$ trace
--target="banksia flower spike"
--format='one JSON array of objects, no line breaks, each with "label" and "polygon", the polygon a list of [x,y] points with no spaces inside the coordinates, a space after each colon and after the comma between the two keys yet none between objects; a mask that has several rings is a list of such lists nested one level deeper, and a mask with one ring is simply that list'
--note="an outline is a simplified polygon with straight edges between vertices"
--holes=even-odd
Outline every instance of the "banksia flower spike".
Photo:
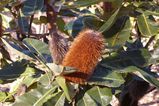
[{"label": "banksia flower spike", "polygon": [[74,40],[71,46],[65,56],[62,62],[62,65],[65,66],[73,67],[77,69],[78,71],[69,74],[63,75],[67,81],[70,81],[76,83],[82,84],[86,82],[89,79],[93,72],[97,64],[100,57],[101,57],[101,53],[103,49],[104,45],[103,42],[103,38],[101,34],[101,33],[98,32],[90,29],[86,29],[82,31],[78,34],[78,35]]},{"label": "banksia flower spike", "polygon": [[49,48],[51,52],[51,53],[54,63],[59,64],[61,64],[64,57],[68,49],[68,47],[67,43],[68,43],[65,38],[60,35],[57,33],[50,33],[52,34],[50,39],[49,40]]}]

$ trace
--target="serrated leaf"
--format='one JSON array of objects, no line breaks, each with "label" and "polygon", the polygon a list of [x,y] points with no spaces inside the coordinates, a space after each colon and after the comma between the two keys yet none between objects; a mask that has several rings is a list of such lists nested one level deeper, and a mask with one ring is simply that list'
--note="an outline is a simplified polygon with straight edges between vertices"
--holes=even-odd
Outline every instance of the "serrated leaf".
[{"label": "serrated leaf", "polygon": [[112,98],[112,92],[110,88],[106,88],[106,87],[101,88],[97,86],[96,86],[92,88],[86,92],[91,98],[92,99],[99,105],[102,106],[108,106],[106,105],[110,104],[110,102]]},{"label": "serrated leaf", "polygon": [[118,87],[125,82],[125,81],[120,73],[116,73],[116,72],[109,69],[101,66],[99,64],[98,68],[97,66],[93,74],[88,81],[89,84],[101,85],[111,87]]},{"label": "serrated leaf", "polygon": [[141,67],[146,66],[149,64],[149,60],[151,56],[148,50],[146,49],[138,49],[140,50],[136,50],[124,51],[119,53],[115,53],[108,57],[102,60],[101,65],[102,63],[102,66],[109,68],[111,68],[113,70],[118,69],[122,69],[128,66],[132,66],[132,65]]}]

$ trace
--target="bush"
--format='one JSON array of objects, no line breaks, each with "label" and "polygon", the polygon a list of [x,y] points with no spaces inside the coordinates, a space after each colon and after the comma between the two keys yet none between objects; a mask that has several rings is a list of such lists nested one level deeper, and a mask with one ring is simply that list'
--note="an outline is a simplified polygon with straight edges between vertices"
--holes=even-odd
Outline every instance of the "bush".
[{"label": "bush", "polygon": [[[0,3],[0,47],[0,64],[0,101],[4,104],[16,106],[38,106],[42,105],[47,106],[62,106],[66,105],[89,106],[103,106],[110,105],[113,95],[119,98],[123,89],[133,80],[145,81],[157,88],[159,88],[159,82],[157,79],[158,76],[156,70],[158,70],[159,58],[159,34],[158,32],[159,28],[158,19],[159,13],[158,0],[81,0],[26,0],[22,1],[16,0],[2,0]],[[72,41],[81,30],[86,28],[89,28],[101,32],[105,39],[105,49],[103,52],[102,59],[97,66],[93,74],[86,84],[78,84],[67,82],[64,77],[61,76],[61,73],[72,73],[78,70],[71,67],[64,67],[55,63],[60,59],[55,57],[54,52],[55,47],[53,43],[58,45],[58,42],[63,42],[60,40],[67,40],[66,45]],[[55,35],[60,36],[56,41],[53,40]]]}]

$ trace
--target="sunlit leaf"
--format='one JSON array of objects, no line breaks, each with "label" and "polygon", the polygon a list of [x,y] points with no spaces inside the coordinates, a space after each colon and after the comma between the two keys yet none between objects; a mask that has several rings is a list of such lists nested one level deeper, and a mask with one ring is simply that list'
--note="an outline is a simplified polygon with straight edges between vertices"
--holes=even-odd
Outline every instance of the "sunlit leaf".
[{"label": "sunlit leaf", "polygon": [[138,26],[141,33],[145,36],[152,36],[156,34],[157,34],[159,28],[157,24],[152,20],[148,19],[150,18],[144,14],[143,14],[139,16],[138,15],[137,22]]},{"label": "sunlit leaf", "polygon": [[71,101],[71,97],[70,96],[68,87],[64,78],[60,76],[59,75],[56,79],[56,80],[59,85],[63,90],[67,99],[70,101]]},{"label": "sunlit leaf", "polygon": [[48,88],[46,88],[42,86],[38,86],[37,89],[34,89],[30,91],[29,92],[24,94],[24,95],[18,97],[15,102],[12,106],[22,106],[20,105],[27,106],[41,106],[50,99],[58,94],[60,91],[56,91],[58,92],[54,91],[57,89],[57,86],[53,86]]},{"label": "sunlit leaf", "polygon": [[32,53],[36,53],[44,62],[50,62],[51,60],[51,56],[48,45],[45,43],[39,40],[30,38],[25,38],[23,41],[25,44],[29,49]]}]

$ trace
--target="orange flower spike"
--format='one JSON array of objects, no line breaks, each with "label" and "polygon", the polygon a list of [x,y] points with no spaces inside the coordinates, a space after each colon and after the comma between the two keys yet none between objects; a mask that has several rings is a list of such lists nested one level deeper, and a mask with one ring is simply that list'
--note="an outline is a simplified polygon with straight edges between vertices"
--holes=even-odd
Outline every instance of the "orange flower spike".
[{"label": "orange flower spike", "polygon": [[78,35],[74,40],[69,50],[66,54],[62,62],[63,67],[64,66],[68,66],[73,67],[79,70],[75,72],[63,76],[65,77],[67,81],[70,81],[76,83],[82,84],[88,80],[92,74],[98,62],[98,60],[101,56],[101,52],[102,52],[104,46],[103,42],[103,38],[101,34],[101,33],[98,32],[90,29],[86,29],[86,30],[81,31]]}]

